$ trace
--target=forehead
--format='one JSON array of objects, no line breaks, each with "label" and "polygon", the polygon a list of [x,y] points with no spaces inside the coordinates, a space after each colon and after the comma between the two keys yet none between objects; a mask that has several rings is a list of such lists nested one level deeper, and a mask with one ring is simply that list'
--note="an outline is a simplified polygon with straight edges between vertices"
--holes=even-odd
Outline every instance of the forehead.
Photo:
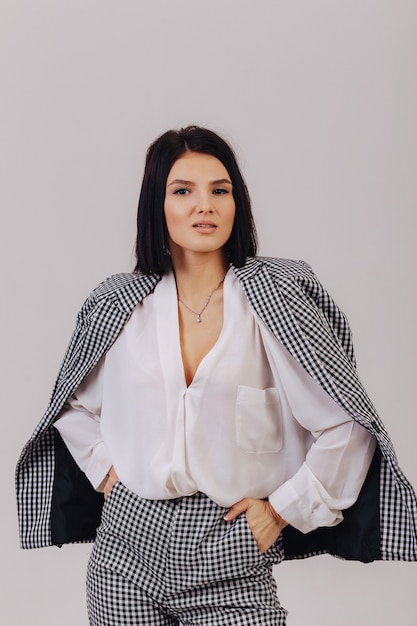
[{"label": "forehead", "polygon": [[198,182],[199,181],[206,181],[224,178],[231,179],[227,170],[221,161],[214,156],[200,153],[188,152],[175,161],[169,173],[167,182],[176,178]]}]

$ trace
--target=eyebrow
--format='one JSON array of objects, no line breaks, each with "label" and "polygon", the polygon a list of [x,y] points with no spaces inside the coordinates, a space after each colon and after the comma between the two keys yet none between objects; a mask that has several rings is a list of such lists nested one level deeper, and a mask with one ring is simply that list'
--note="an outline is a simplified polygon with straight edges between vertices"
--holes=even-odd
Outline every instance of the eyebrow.
[{"label": "eyebrow", "polygon": [[[169,183],[168,187],[173,186],[171,185],[179,184],[189,186],[191,186],[195,184],[194,182],[182,179],[175,179],[175,180],[170,183]],[[224,179],[213,180],[215,181],[210,181],[209,185],[227,184],[232,185],[231,181],[229,179],[223,178]]]}]

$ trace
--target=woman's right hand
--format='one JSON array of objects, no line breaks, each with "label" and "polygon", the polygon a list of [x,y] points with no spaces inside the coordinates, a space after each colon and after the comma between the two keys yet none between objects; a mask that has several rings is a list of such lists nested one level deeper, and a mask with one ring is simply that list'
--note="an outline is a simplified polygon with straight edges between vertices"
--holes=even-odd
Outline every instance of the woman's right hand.
[{"label": "woman's right hand", "polygon": [[106,482],[104,484],[103,490],[104,496],[105,500],[108,496],[115,483],[119,481],[118,475],[116,473],[113,466],[112,465],[108,473]]}]

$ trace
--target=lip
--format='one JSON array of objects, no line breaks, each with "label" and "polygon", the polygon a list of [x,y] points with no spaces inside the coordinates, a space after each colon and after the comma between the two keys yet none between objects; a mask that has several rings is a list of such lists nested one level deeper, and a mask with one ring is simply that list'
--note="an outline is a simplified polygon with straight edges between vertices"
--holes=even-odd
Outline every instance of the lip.
[{"label": "lip", "polygon": [[204,228],[208,230],[210,230],[213,228],[217,228],[217,224],[214,223],[214,222],[206,220],[200,220],[192,225],[193,228],[200,228],[198,227]]},{"label": "lip", "polygon": [[193,226],[203,225],[212,226],[216,226],[216,224],[215,222],[210,220],[206,220],[202,219],[203,220],[199,220],[194,223]]}]

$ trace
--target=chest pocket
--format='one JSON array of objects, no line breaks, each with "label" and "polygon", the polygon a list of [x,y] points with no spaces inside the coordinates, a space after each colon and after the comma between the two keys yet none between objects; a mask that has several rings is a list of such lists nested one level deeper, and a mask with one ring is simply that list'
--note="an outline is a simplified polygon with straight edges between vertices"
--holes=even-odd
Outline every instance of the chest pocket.
[{"label": "chest pocket", "polygon": [[240,385],[237,394],[235,419],[236,427],[236,444],[242,451],[250,453],[269,453],[278,452],[282,446],[282,415],[281,404],[278,389],[274,388],[261,389]]}]

